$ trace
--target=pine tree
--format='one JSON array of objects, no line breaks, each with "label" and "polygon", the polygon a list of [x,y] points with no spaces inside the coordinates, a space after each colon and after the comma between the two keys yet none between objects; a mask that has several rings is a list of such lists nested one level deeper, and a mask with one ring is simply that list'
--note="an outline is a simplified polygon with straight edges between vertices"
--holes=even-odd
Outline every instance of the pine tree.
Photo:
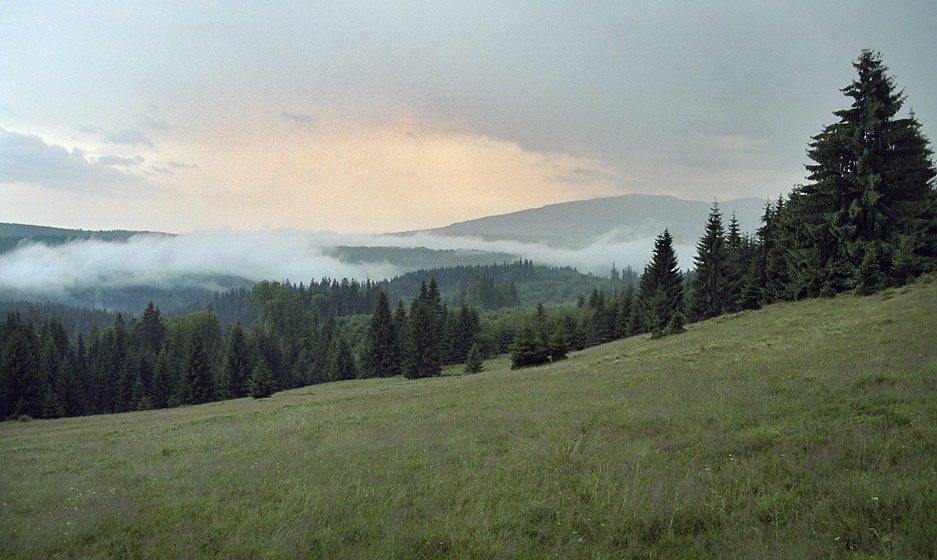
[{"label": "pine tree", "polygon": [[568,338],[566,329],[563,324],[558,324],[551,334],[547,338],[547,347],[550,360],[555,362],[567,359],[568,346]]},{"label": "pine tree", "polygon": [[787,208],[793,225],[787,248],[789,264],[795,272],[794,278],[809,296],[827,287],[838,291],[855,287],[859,282],[859,268],[868,251],[876,251],[884,263],[883,271],[887,273],[902,244],[907,242],[912,250],[912,273],[933,270],[937,264],[937,196],[933,182],[936,173],[931,158],[933,153],[913,114],[904,119],[898,116],[905,100],[903,92],[897,91],[879,54],[864,50],[855,65],[859,78],[841,91],[853,100],[850,108],[833,112],[840,120],[824,128],[809,145],[808,157],[815,163],[807,165],[809,183],[794,190]]},{"label": "pine tree", "polygon": [[330,381],[338,381],[354,379],[357,377],[357,368],[351,350],[350,346],[344,334],[340,332],[333,340],[332,345],[329,351],[328,370],[328,377]]},{"label": "pine tree", "polygon": [[471,348],[466,359],[463,369],[464,372],[470,374],[479,373],[485,370],[481,355],[481,352],[478,344],[474,343]]},{"label": "pine tree", "polygon": [[211,363],[207,351],[200,335],[196,333],[192,337],[185,367],[181,399],[184,404],[196,404],[207,403],[213,399],[214,388],[212,378]]},{"label": "pine tree", "polygon": [[726,242],[721,213],[717,203],[713,204],[707,221],[704,234],[697,244],[697,254],[694,260],[696,268],[690,287],[692,295],[689,307],[694,321],[715,317],[724,313],[730,305],[731,298],[728,288],[728,269],[729,253]]},{"label": "pine tree", "polygon": [[527,321],[511,347],[511,369],[517,369],[544,364],[550,361],[550,348],[542,327],[535,319]]},{"label": "pine tree", "polygon": [[745,276],[741,292],[738,301],[739,308],[743,310],[756,310],[761,308],[762,304],[763,294],[760,268],[757,261],[753,259],[748,272]]},{"label": "pine tree", "polygon": [[261,359],[255,359],[256,364],[251,373],[248,383],[248,395],[255,399],[267,398],[271,396],[275,393],[277,385],[272,372],[265,360]]},{"label": "pine tree", "polygon": [[133,334],[140,348],[147,349],[155,353],[159,352],[165,334],[166,328],[162,321],[159,309],[150,301],[141,316],[139,321],[135,326]]},{"label": "pine tree", "polygon": [[856,295],[869,295],[874,293],[880,289],[883,285],[883,277],[880,259],[875,245],[869,247],[864,256],[857,273],[857,285],[855,291]]},{"label": "pine tree", "polygon": [[152,382],[152,401],[155,408],[164,408],[178,404],[175,397],[178,393],[178,378],[176,373],[176,369],[172,367],[169,352],[164,350],[159,353],[157,360],[154,375]]},{"label": "pine tree", "polygon": [[412,303],[408,320],[407,335],[405,346],[405,359],[403,365],[403,375],[409,379],[440,376],[441,372],[441,361],[440,357],[438,319],[432,305],[427,299],[417,298]]},{"label": "pine tree", "polygon": [[387,296],[382,290],[378,290],[377,299],[374,311],[365,336],[362,373],[367,377],[392,377],[400,374],[402,351],[395,323],[389,307]]},{"label": "pine tree", "polygon": [[740,309],[739,302],[747,274],[750,268],[755,247],[751,237],[742,234],[737,217],[733,212],[726,234],[727,260],[725,269],[726,289],[726,298],[724,305],[724,312],[734,312]]},{"label": "pine tree", "polygon": [[651,262],[646,266],[640,281],[638,297],[645,328],[650,331],[662,331],[670,321],[672,315],[683,307],[683,292],[682,288],[683,276],[679,271],[672,236],[667,228],[656,239]]},{"label": "pine tree", "polygon": [[248,382],[254,370],[253,358],[254,352],[240,323],[236,323],[231,329],[226,341],[219,389],[224,399],[233,399],[248,396]]},{"label": "pine tree", "polygon": [[22,321],[18,316],[9,315],[5,327],[6,335],[2,340],[4,345],[0,349],[0,420],[21,416],[38,417],[42,416],[46,395],[48,390],[41,370],[39,342],[34,329],[30,323]]}]

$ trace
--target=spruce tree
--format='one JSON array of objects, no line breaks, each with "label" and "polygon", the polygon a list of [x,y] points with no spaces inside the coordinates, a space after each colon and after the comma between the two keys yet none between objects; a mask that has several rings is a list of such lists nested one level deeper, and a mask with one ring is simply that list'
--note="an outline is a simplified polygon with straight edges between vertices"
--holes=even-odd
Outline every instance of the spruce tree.
[{"label": "spruce tree", "polygon": [[726,289],[725,312],[734,312],[740,310],[739,303],[746,276],[750,268],[755,246],[751,238],[747,235],[743,236],[737,217],[733,212],[726,234],[727,260],[725,269]]},{"label": "spruce tree", "polygon": [[148,350],[158,354],[165,334],[166,328],[162,320],[159,308],[154,306],[152,300],[148,304],[135,327],[133,333],[137,343],[141,349]]},{"label": "spruce tree", "polygon": [[186,363],[183,384],[182,403],[187,404],[199,404],[208,402],[213,399],[214,388],[212,379],[211,362],[201,336],[194,334],[191,341]]},{"label": "spruce tree", "polygon": [[22,416],[38,417],[42,415],[48,388],[42,374],[39,343],[34,329],[31,324],[11,315],[8,319],[7,334],[3,340],[3,346],[0,350],[0,420]]},{"label": "spruce tree", "polygon": [[903,92],[897,90],[879,54],[864,50],[855,65],[859,78],[841,91],[853,100],[851,107],[834,112],[839,121],[824,128],[809,145],[808,184],[794,190],[788,209],[793,226],[787,254],[790,265],[803,280],[799,283],[809,295],[825,288],[839,291],[856,287],[860,282],[859,271],[866,254],[872,250],[879,255],[887,275],[903,243],[911,248],[912,274],[934,269],[937,256],[937,196],[934,186],[935,169],[931,157],[933,153],[913,113],[906,117],[898,116],[905,100]]},{"label": "spruce tree", "polygon": [[679,270],[672,236],[667,228],[656,239],[651,262],[646,266],[639,284],[638,298],[645,326],[650,331],[662,331],[669,323],[673,314],[683,308],[683,275]]},{"label": "spruce tree", "polygon": [[693,320],[707,319],[723,314],[730,306],[731,298],[728,287],[728,269],[729,253],[726,243],[725,233],[722,222],[722,216],[717,203],[713,204],[705,227],[705,231],[697,245],[697,254],[694,260],[695,272],[690,286],[692,297],[689,305]]},{"label": "spruce tree", "polygon": [[220,383],[220,391],[224,399],[233,399],[248,396],[248,382],[254,370],[253,357],[254,353],[247,336],[240,324],[236,323],[231,329],[225,344]]},{"label": "spruce tree", "polygon": [[544,364],[550,361],[550,349],[548,340],[541,324],[535,319],[527,321],[511,347],[511,369],[517,369]]},{"label": "spruce tree", "polygon": [[366,377],[391,377],[401,374],[401,357],[402,351],[395,323],[389,307],[387,296],[382,290],[378,290],[377,299],[374,311],[365,336],[362,373]]},{"label": "spruce tree", "polygon": [[330,381],[338,381],[354,379],[358,376],[357,368],[347,339],[344,333],[339,333],[333,340],[329,353],[327,374]]},{"label": "spruce tree", "polygon": [[273,395],[276,390],[277,384],[272,372],[265,360],[261,358],[255,360],[256,364],[251,373],[248,383],[248,392],[249,396],[255,399],[267,398]]},{"label": "spruce tree", "polygon": [[466,359],[463,369],[464,372],[470,374],[478,373],[484,371],[484,367],[479,346],[476,342],[471,348]]},{"label": "spruce tree", "polygon": [[417,298],[412,303],[408,320],[407,335],[405,346],[405,358],[403,366],[403,375],[410,379],[439,376],[441,372],[441,363],[439,347],[439,333],[437,316],[431,303],[423,298]]}]

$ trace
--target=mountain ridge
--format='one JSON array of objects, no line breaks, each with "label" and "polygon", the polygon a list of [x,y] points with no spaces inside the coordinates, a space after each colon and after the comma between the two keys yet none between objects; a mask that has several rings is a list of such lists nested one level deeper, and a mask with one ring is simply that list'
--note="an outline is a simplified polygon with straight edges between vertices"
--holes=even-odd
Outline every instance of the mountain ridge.
[{"label": "mountain ridge", "polygon": [[[681,199],[667,195],[626,194],[617,196],[550,204],[545,206],[458,222],[443,227],[403,232],[397,235],[429,234],[450,237],[475,237],[487,241],[509,240],[527,243],[541,243],[557,248],[580,249],[601,241],[610,242],[622,242],[655,237],[667,227],[678,244],[695,244],[701,235],[713,203]],[[753,233],[758,228],[768,200],[750,197],[717,202],[723,215],[723,222],[726,227],[734,213],[742,231]]]}]

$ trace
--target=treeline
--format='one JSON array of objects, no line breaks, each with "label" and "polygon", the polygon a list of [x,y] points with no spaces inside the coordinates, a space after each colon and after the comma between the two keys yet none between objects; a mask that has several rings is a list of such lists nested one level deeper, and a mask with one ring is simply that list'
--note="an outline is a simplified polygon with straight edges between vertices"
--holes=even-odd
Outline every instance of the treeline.
[{"label": "treeline", "polygon": [[[509,307],[533,307],[540,303],[547,305],[566,305],[575,302],[578,297],[596,287],[609,292],[637,282],[638,274],[629,266],[619,271],[612,262],[610,278],[581,273],[570,267],[560,267],[537,264],[527,259],[520,259],[513,262],[484,265],[469,265],[417,270],[380,282],[325,278],[295,284],[287,280],[276,282],[277,286],[295,291],[297,300],[306,311],[314,311],[322,318],[333,310],[338,318],[371,313],[376,303],[378,290],[384,292],[390,302],[402,300],[407,304],[419,295],[422,284],[431,278],[435,280],[441,301],[451,307],[466,305],[488,311]],[[217,313],[223,325],[249,325],[259,317],[259,306],[253,295],[253,290],[239,288],[212,295],[173,314],[184,314],[208,308]],[[261,287],[272,283],[260,282]]]},{"label": "treeline", "polygon": [[247,329],[238,323],[223,330],[219,316],[209,309],[166,320],[151,303],[137,320],[126,322],[119,313],[112,324],[100,330],[95,326],[72,342],[60,319],[24,318],[18,311],[8,313],[6,321],[0,325],[0,418],[33,417],[48,418],[152,409],[249,396],[264,397],[275,391],[318,383],[363,377],[397,375],[420,377],[439,375],[442,365],[465,362],[472,350],[479,356],[500,350],[495,337],[482,335],[478,309],[463,306],[455,311],[442,304],[435,281],[425,286],[407,311],[401,301],[392,313],[383,292],[377,291],[375,310],[369,324],[367,314],[340,320],[332,308],[321,320],[315,307],[308,308],[303,298],[307,292],[275,282],[262,282],[250,292],[259,317]]}]

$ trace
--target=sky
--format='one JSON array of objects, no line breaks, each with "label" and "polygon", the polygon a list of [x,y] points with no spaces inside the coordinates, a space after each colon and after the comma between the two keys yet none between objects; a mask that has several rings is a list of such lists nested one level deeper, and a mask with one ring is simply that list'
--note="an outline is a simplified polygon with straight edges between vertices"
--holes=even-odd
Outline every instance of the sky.
[{"label": "sky", "polygon": [[176,233],[279,230],[372,234],[428,228],[560,202],[632,193],[663,194],[704,201],[752,197],[775,199],[804,181],[807,143],[850,102],[840,91],[856,77],[852,65],[864,47],[879,51],[930,140],[937,137],[937,2],[930,0],[864,1],[610,1],[552,2],[279,1],[1,0],[0,13],[0,221],[85,229],[127,229]]}]

